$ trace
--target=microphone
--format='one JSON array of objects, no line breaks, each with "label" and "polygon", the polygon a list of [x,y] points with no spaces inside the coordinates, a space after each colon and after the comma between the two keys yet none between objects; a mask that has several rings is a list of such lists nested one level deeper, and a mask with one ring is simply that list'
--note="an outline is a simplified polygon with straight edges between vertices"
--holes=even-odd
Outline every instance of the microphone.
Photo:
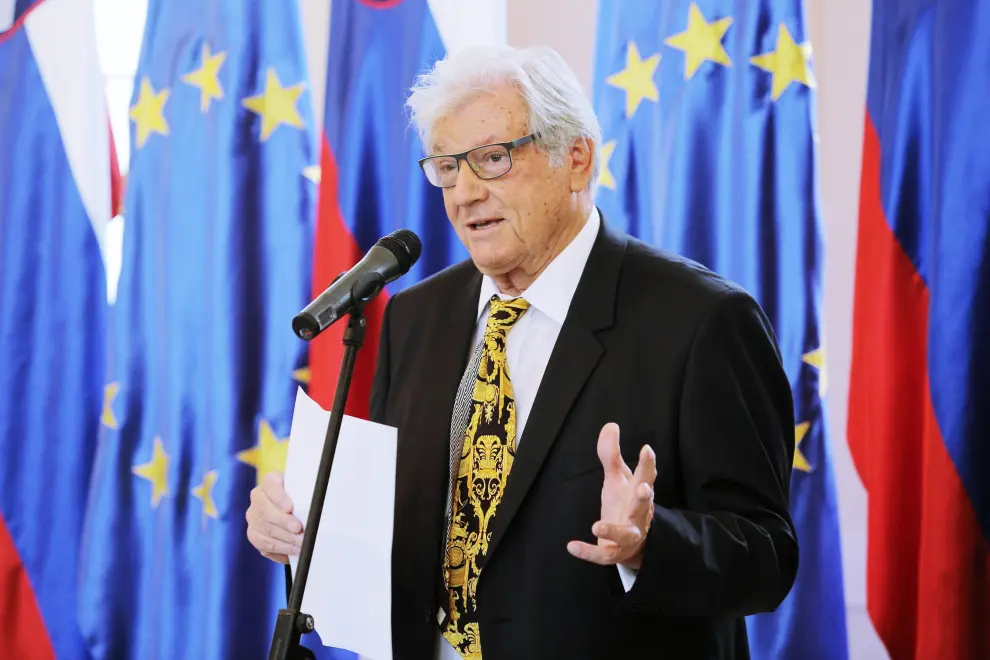
[{"label": "microphone", "polygon": [[422,245],[418,235],[407,229],[399,229],[380,239],[354,267],[338,276],[328,288],[293,318],[292,325],[294,331],[299,338],[309,341],[353,309],[362,307],[381,291],[384,286],[406,273],[421,255]]}]

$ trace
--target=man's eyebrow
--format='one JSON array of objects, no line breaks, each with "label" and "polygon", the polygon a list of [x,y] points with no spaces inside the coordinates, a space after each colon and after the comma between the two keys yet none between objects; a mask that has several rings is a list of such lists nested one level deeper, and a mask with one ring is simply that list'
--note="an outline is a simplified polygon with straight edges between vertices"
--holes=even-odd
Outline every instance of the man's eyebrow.
[{"label": "man's eyebrow", "polygon": [[[469,147],[468,149],[493,143],[497,141],[495,134],[489,134],[482,139],[473,147]],[[443,155],[447,153],[444,143],[438,143],[434,144],[430,155]]]}]

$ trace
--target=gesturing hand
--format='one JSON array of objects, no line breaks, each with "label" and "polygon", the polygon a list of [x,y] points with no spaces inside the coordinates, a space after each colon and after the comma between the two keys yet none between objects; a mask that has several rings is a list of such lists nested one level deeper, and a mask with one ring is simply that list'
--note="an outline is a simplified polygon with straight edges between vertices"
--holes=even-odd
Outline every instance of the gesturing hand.
[{"label": "gesturing hand", "polygon": [[596,546],[575,540],[567,544],[568,551],[575,556],[588,561],[604,565],[621,564],[632,569],[639,569],[645,548],[646,536],[654,516],[653,499],[653,487],[657,474],[655,454],[649,446],[643,446],[634,474],[622,459],[619,449],[619,428],[615,423],[609,423],[604,426],[600,433],[597,449],[605,474],[602,495],[601,517],[592,527],[592,531],[598,539]]}]

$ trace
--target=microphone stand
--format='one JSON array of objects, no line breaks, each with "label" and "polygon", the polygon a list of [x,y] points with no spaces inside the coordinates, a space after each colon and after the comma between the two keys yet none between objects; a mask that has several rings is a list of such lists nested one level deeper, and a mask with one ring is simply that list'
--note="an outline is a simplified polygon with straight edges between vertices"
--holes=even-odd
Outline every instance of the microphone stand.
[{"label": "microphone stand", "polygon": [[364,305],[382,289],[382,281],[357,284],[354,288],[367,290],[367,295],[355,296],[356,303],[349,313],[349,321],[343,337],[345,349],[324,444],[323,451],[304,535],[296,573],[296,579],[291,581],[291,568],[286,566],[287,587],[292,582],[287,601],[287,607],[279,610],[269,652],[269,660],[300,660],[316,657],[310,649],[300,646],[300,636],[316,629],[313,616],[301,612],[304,591],[312,558],[345,408],[348,393],[358,351],[365,341],[366,319],[363,315]]}]

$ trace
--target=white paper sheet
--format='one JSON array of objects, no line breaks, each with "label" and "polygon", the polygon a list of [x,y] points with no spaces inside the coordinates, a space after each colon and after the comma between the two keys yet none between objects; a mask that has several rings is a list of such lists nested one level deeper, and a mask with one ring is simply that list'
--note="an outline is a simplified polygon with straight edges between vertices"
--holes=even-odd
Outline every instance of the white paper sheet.
[{"label": "white paper sheet", "polygon": [[[391,559],[397,431],[393,428],[347,416],[343,419],[301,610],[314,617],[316,630],[325,645],[350,650],[372,660],[391,660]],[[296,398],[285,471],[286,489],[294,504],[294,514],[306,525],[330,416],[300,388]],[[298,557],[291,557],[290,562],[294,577],[297,569]],[[304,635],[303,644],[312,646],[313,635]]]}]

